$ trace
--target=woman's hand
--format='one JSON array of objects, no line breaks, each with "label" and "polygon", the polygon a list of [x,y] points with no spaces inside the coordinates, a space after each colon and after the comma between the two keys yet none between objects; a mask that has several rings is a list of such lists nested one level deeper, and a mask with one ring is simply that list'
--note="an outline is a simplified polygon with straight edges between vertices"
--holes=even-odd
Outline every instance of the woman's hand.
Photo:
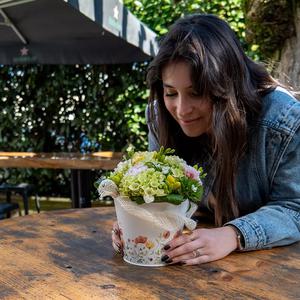
[{"label": "woman's hand", "polygon": [[210,229],[196,229],[190,234],[184,234],[170,241],[164,248],[166,250],[165,254],[162,258],[162,261],[169,263],[179,263],[190,265],[200,264],[218,260],[225,257],[237,248],[237,239],[235,230],[229,226]]},{"label": "woman's hand", "polygon": [[121,240],[120,231],[120,229],[117,222],[114,222],[112,232],[112,245],[113,247],[116,252],[123,255],[123,244]]}]

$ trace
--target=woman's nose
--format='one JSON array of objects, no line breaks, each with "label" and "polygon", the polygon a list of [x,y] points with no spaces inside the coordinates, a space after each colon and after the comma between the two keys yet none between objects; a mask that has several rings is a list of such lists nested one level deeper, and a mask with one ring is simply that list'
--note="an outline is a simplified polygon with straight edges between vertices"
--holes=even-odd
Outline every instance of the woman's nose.
[{"label": "woman's nose", "polygon": [[184,117],[192,113],[193,109],[192,103],[185,97],[179,97],[177,107],[177,113],[179,117]]}]

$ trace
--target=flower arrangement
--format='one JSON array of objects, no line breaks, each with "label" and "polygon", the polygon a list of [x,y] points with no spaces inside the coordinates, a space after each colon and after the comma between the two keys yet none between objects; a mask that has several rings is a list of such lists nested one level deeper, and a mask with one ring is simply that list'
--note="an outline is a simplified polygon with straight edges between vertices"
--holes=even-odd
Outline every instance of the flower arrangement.
[{"label": "flower arrangement", "polygon": [[173,154],[175,150],[169,148],[165,149],[162,146],[159,151],[129,152],[123,161],[120,162],[116,168],[105,181],[105,185],[101,180],[98,189],[100,195],[107,183],[113,184],[118,194],[131,200],[139,204],[157,202],[167,202],[175,204],[180,204],[187,199],[196,203],[200,201],[203,191],[203,187],[201,179],[205,176],[201,167],[188,165],[184,160]]}]

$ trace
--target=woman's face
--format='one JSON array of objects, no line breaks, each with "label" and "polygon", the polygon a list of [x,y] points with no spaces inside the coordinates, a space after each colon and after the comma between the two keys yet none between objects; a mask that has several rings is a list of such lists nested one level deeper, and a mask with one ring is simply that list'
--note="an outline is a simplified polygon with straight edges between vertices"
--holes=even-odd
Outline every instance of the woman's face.
[{"label": "woman's face", "polygon": [[164,93],[164,102],[167,109],[180,126],[185,134],[190,137],[196,137],[208,132],[211,126],[212,110],[212,104],[210,100],[201,97],[193,90],[189,66],[184,62],[169,63],[162,71],[162,77]]}]

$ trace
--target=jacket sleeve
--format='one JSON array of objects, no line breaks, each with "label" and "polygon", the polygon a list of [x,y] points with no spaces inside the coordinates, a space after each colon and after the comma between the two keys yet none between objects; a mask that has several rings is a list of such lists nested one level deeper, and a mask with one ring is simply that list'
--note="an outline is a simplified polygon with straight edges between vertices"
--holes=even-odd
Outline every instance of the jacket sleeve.
[{"label": "jacket sleeve", "polygon": [[269,248],[291,244],[300,240],[300,130],[299,127],[286,147],[277,168],[272,185],[270,189],[269,199],[267,203],[256,211],[227,223],[225,225],[231,224],[238,228],[244,237],[245,245],[245,250],[249,250]]}]

